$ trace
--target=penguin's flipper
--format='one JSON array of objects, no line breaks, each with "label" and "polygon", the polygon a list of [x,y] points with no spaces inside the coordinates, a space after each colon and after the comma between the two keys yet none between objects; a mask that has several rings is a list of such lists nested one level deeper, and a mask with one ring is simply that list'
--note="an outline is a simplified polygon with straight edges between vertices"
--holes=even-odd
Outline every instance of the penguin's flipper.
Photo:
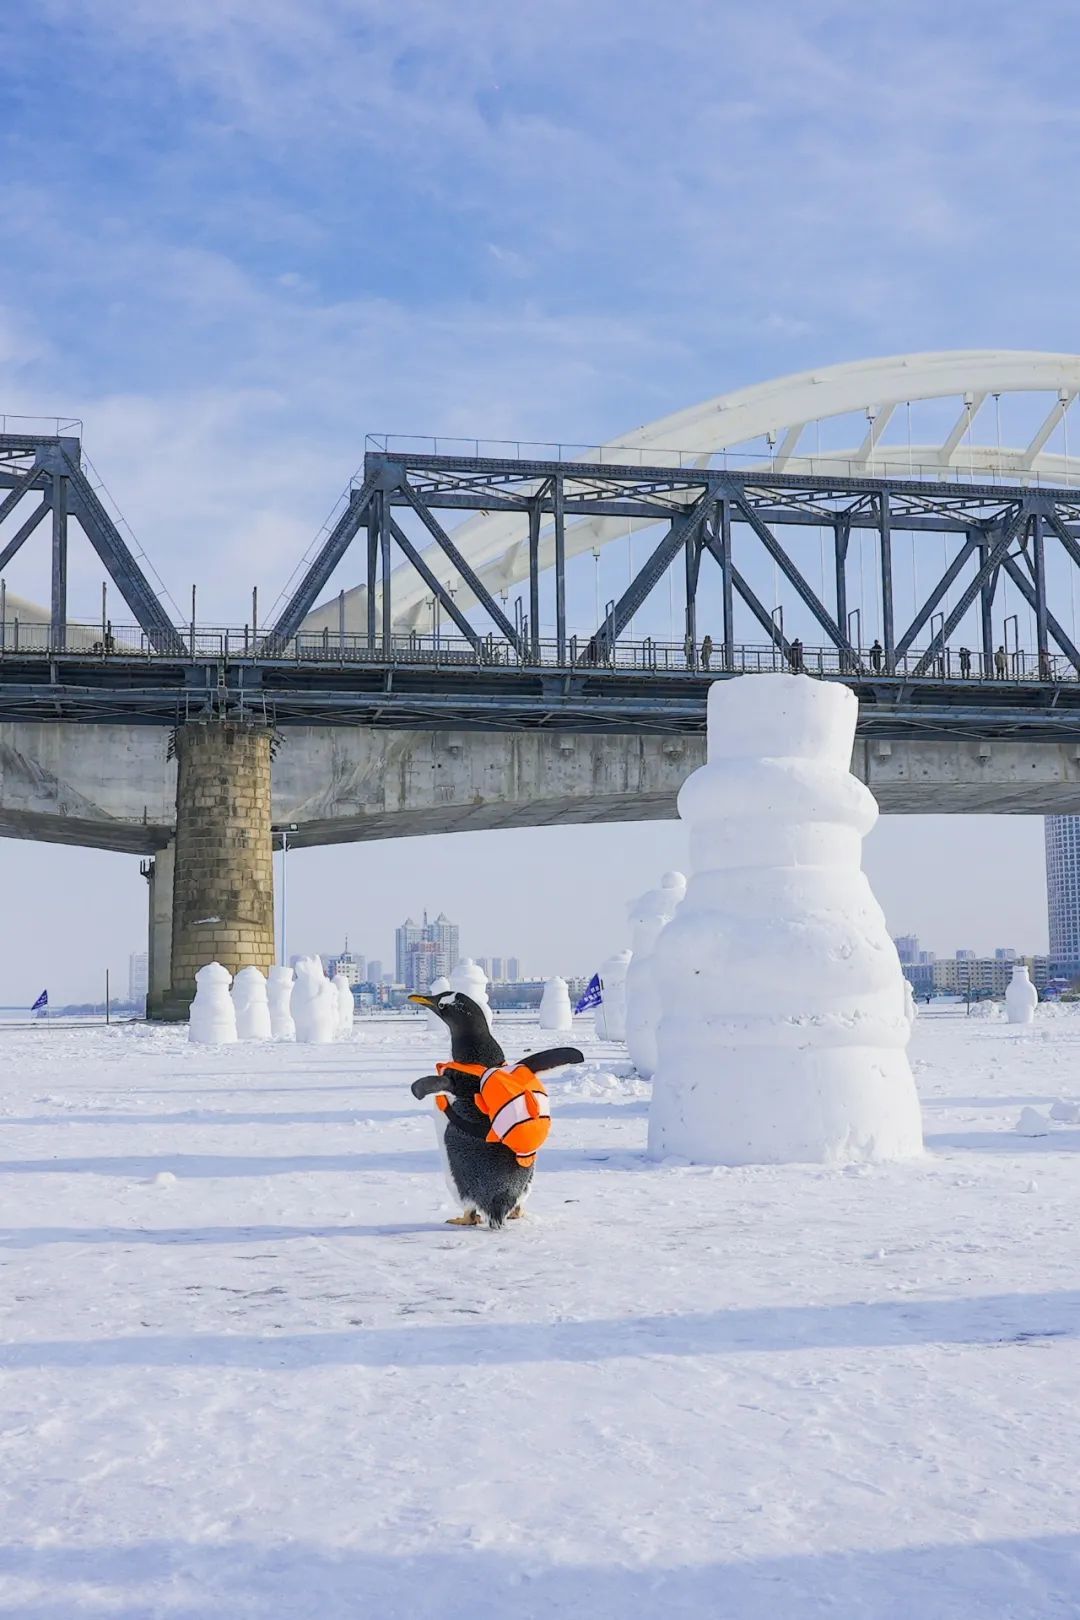
[{"label": "penguin's flipper", "polygon": [[422,1099],[431,1095],[442,1092],[463,1100],[474,1098],[479,1090],[480,1082],[478,1078],[448,1067],[441,1076],[435,1075],[420,1078],[411,1084],[410,1090],[416,1099]]},{"label": "penguin's flipper", "polygon": [[584,1054],[578,1049],[571,1047],[560,1047],[546,1050],[520,1059],[520,1064],[535,1074],[572,1064],[580,1064],[584,1062]]}]

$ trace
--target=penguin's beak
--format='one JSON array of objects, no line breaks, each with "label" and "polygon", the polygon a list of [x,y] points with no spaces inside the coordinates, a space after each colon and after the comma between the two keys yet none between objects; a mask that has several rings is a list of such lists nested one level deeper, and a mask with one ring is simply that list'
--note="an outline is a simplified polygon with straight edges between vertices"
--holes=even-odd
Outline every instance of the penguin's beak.
[{"label": "penguin's beak", "polygon": [[432,1010],[436,1010],[436,1002],[432,997],[414,993],[407,997],[408,1001],[425,1007]]}]

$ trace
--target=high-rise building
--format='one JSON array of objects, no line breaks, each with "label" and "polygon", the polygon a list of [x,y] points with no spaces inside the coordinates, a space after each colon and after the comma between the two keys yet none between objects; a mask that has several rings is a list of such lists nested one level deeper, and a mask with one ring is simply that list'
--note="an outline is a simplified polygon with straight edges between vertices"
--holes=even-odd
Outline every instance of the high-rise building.
[{"label": "high-rise building", "polygon": [[1080,815],[1057,815],[1044,818],[1050,959],[1056,969],[1071,971],[1080,967]]},{"label": "high-rise building", "polygon": [[129,975],[128,998],[130,1002],[137,1003],[145,999],[148,991],[148,952],[136,952],[129,955]]},{"label": "high-rise building", "polygon": [[510,983],[517,983],[520,979],[520,968],[519,959],[510,956],[506,961],[506,981]]},{"label": "high-rise building", "polygon": [[913,935],[897,936],[893,941],[901,964],[908,965],[918,962],[920,953],[918,936]]},{"label": "high-rise building", "polygon": [[500,956],[493,956],[491,960],[490,977],[493,982],[504,982],[505,976],[504,959]]},{"label": "high-rise building", "polygon": [[458,926],[450,922],[444,913],[440,913],[432,923],[428,923],[425,913],[423,932],[423,938],[435,944],[438,952],[438,965],[435,977],[448,977],[460,959],[459,934]]},{"label": "high-rise building", "polygon": [[351,986],[365,981],[365,964],[363,956],[349,951],[346,939],[345,949],[338,954],[324,957],[327,975],[332,978],[338,972],[342,973]]},{"label": "high-rise building", "polygon": [[459,929],[442,912],[433,922],[429,922],[425,911],[422,924],[418,925],[410,917],[395,932],[396,958],[396,981],[411,991],[425,992],[434,979],[449,976],[459,960]]},{"label": "high-rise building", "polygon": [[972,949],[958,949],[955,954],[955,960],[960,961],[977,961],[977,953]]},{"label": "high-rise building", "polygon": [[368,982],[379,985],[383,976],[383,965],[380,959],[369,959],[367,966]]},{"label": "high-rise building", "polygon": [[422,928],[410,916],[395,932],[395,982],[408,986],[409,981],[409,950],[421,941],[422,935]]},{"label": "high-rise building", "polygon": [[997,947],[994,952],[994,957],[996,961],[1008,963],[1015,963],[1017,959],[1017,952],[1013,947],[1005,948]]},{"label": "high-rise building", "polygon": [[489,960],[486,956],[476,958],[476,963],[483,973],[489,978],[493,977],[489,970]]}]

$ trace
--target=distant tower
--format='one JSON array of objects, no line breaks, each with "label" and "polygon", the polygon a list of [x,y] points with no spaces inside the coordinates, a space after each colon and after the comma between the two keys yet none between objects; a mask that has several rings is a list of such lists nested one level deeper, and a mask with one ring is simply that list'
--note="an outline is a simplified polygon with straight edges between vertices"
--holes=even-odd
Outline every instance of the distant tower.
[{"label": "distant tower", "polygon": [[1080,965],[1080,815],[1059,815],[1045,817],[1046,884],[1049,931],[1049,955],[1054,969],[1074,972]]}]

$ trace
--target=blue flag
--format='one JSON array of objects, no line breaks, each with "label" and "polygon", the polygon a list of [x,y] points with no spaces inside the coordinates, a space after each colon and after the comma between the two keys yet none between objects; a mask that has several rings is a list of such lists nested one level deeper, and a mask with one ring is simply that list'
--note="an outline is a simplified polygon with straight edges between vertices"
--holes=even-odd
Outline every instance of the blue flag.
[{"label": "blue flag", "polygon": [[574,1013],[579,1014],[601,1004],[603,999],[601,981],[598,974],[594,974],[590,980],[584,993],[574,1008]]},{"label": "blue flag", "polygon": [[40,994],[33,1004],[30,1010],[33,1012],[44,1011],[48,1005],[48,993],[46,988]]}]

